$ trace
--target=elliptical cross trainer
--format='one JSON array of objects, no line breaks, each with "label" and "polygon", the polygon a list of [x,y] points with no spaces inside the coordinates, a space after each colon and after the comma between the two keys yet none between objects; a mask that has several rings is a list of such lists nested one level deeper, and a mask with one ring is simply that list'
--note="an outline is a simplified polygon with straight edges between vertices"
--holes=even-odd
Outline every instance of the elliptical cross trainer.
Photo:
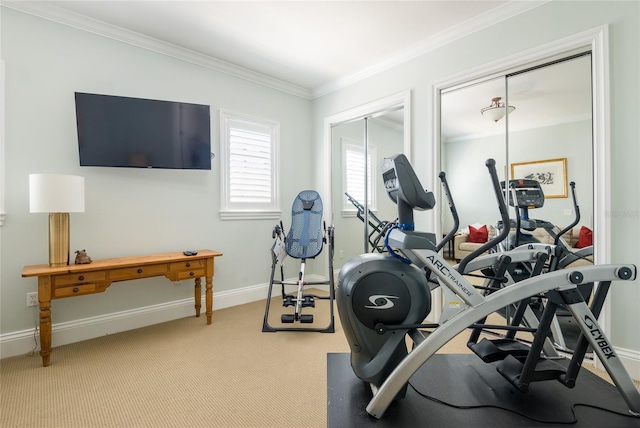
[{"label": "elliptical cross trainer", "polygon": [[[386,242],[389,248],[395,248],[399,253],[361,255],[347,262],[340,271],[336,296],[341,322],[351,350],[351,366],[358,377],[371,385],[373,396],[366,409],[370,415],[380,419],[394,399],[403,397],[409,380],[420,367],[444,345],[468,327],[483,328],[476,322],[505,307],[552,290],[557,291],[581,330],[582,336],[571,360],[558,361],[564,368],[556,371],[553,378],[569,388],[573,387],[588,345],[592,347],[624,399],[632,415],[640,417],[640,395],[613,348],[596,321],[612,281],[634,280],[638,272],[634,265],[597,265],[552,272],[521,281],[517,286],[506,287],[484,296],[459,272],[439,255],[434,234],[414,231],[413,209],[428,210],[436,204],[432,193],[424,190],[405,156],[397,155],[383,161],[383,179],[388,195],[398,206],[399,225],[388,232]],[[535,375],[538,362],[544,365],[545,359],[535,351],[530,356],[519,355],[509,360],[508,370],[500,374],[524,393],[528,386],[521,379],[533,382],[546,380]],[[444,312],[438,324],[421,324],[431,310],[430,290],[438,286],[445,286],[456,296],[459,310]],[[509,219],[495,169],[495,162],[491,158],[487,163],[503,220],[506,225]],[[590,282],[599,282],[592,307],[588,307],[578,290],[578,286]],[[410,353],[405,341],[407,336],[414,342]],[[499,238],[504,239],[509,231],[505,229]],[[543,330],[540,335],[546,338],[547,332]],[[426,334],[424,328],[435,329]],[[511,355],[507,351],[504,356],[505,360]]]}]

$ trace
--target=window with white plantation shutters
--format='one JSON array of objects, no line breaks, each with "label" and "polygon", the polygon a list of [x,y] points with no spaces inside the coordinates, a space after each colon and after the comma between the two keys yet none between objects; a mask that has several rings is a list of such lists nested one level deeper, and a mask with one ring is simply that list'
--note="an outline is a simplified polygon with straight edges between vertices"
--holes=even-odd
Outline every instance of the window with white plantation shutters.
[{"label": "window with white plantation shutters", "polygon": [[279,135],[279,123],[221,111],[221,141],[222,205],[221,218],[279,218],[277,151]]},{"label": "window with white plantation shutters", "polygon": [[[346,138],[342,138],[343,164],[343,183],[344,191],[350,195],[362,205],[364,205],[365,195],[365,153],[363,144]],[[368,196],[368,206],[370,210],[375,211],[376,209],[375,185],[375,179],[376,175],[371,173],[377,169],[375,164],[376,154],[376,148],[370,145],[367,151],[367,163],[366,174],[368,178],[367,188]],[[357,210],[355,206],[351,203],[345,195],[343,199],[343,212],[355,214]]]}]

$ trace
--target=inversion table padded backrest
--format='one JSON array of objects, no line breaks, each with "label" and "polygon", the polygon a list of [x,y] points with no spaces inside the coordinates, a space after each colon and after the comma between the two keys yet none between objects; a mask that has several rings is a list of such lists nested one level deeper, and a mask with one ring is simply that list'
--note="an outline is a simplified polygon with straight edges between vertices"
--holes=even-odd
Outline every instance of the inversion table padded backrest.
[{"label": "inversion table padded backrest", "polygon": [[322,224],[323,208],[322,201],[318,193],[312,190],[306,190],[299,193],[292,205],[292,224],[286,239],[286,250],[288,255],[294,258],[301,259],[312,258],[316,256],[321,252],[323,243],[322,234]]}]

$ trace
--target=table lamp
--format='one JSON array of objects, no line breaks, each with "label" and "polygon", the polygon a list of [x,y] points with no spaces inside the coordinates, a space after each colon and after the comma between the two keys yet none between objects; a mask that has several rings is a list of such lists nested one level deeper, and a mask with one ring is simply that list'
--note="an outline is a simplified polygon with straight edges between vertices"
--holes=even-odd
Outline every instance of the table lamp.
[{"label": "table lamp", "polygon": [[49,212],[49,263],[50,267],[64,266],[69,264],[69,239],[70,235],[69,212],[84,212],[84,177],[71,175],[49,174],[29,174],[30,203],[30,213]]}]

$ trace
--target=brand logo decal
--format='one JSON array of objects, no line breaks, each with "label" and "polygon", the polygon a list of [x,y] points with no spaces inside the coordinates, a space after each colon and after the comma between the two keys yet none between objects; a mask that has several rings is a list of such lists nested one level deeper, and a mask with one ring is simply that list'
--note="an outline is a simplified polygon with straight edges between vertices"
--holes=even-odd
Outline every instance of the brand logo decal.
[{"label": "brand logo decal", "polygon": [[396,296],[384,295],[371,295],[368,300],[373,304],[365,306],[365,308],[376,309],[389,309],[395,306],[393,302],[392,299],[396,299],[400,298]]},{"label": "brand logo decal", "polygon": [[599,329],[596,321],[592,319],[589,315],[584,315],[584,321],[586,326],[600,348],[604,354],[607,360],[616,357],[612,346],[608,343],[606,338],[602,332]]},{"label": "brand logo decal", "polygon": [[439,271],[446,277],[454,283],[460,290],[460,291],[468,296],[472,296],[472,292],[452,274],[448,267],[439,260],[438,260],[432,255],[425,258],[430,261],[435,269]]}]

